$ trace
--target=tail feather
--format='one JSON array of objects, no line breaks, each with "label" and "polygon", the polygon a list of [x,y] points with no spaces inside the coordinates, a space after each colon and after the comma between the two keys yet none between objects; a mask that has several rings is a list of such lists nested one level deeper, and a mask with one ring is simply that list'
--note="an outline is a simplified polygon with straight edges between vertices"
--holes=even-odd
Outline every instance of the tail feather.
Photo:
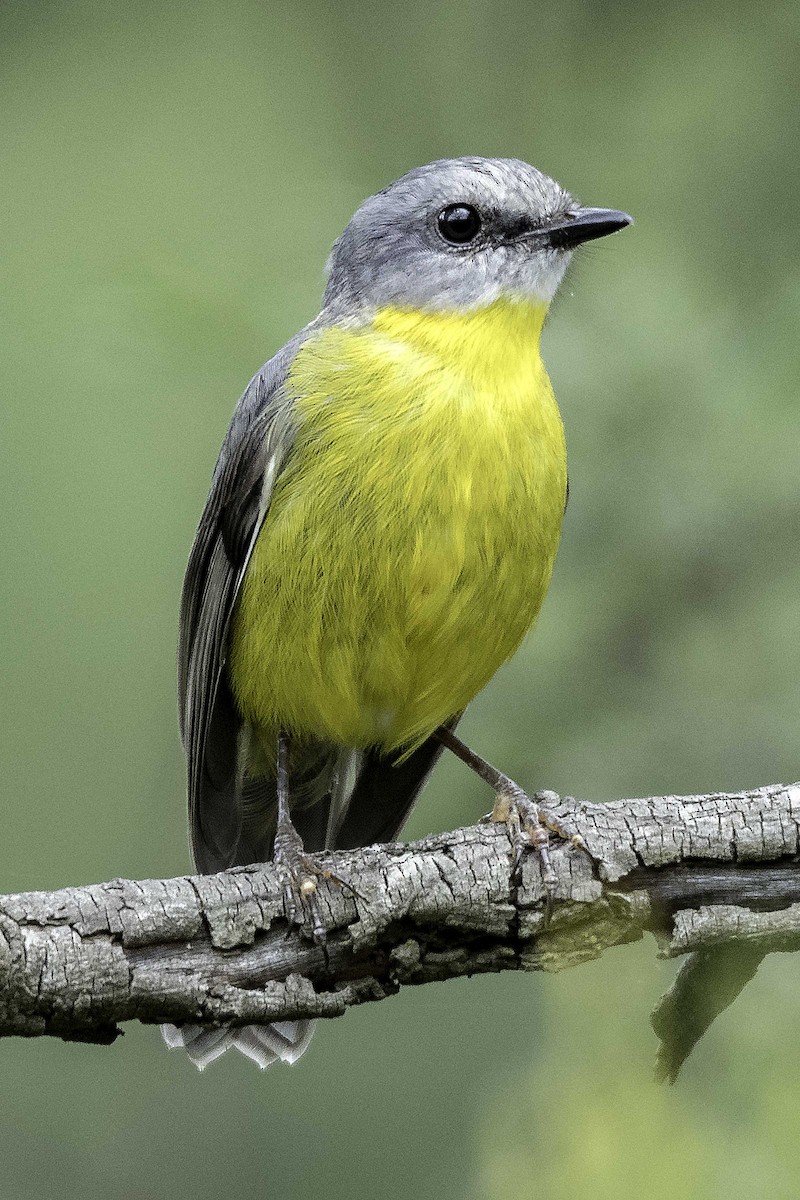
[{"label": "tail feather", "polygon": [[289,1064],[294,1063],[305,1051],[313,1034],[314,1022],[305,1020],[294,1022],[279,1022],[266,1026],[228,1027],[210,1029],[204,1026],[188,1024],[179,1027],[169,1024],[161,1025],[162,1036],[170,1049],[182,1047],[197,1068],[202,1070],[230,1049],[236,1049],[263,1069],[280,1060]]}]

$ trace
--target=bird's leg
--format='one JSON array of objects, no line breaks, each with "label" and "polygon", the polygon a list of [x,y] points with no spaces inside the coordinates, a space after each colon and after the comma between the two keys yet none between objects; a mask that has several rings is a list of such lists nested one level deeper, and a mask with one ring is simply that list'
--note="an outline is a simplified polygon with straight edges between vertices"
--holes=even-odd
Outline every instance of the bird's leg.
[{"label": "bird's leg", "polygon": [[284,891],[284,903],[288,921],[292,924],[302,925],[307,917],[310,922],[315,942],[325,943],[327,933],[318,898],[318,882],[320,878],[333,882],[345,888],[360,899],[365,899],[351,884],[329,868],[318,863],[314,857],[306,852],[302,840],[293,823],[290,810],[289,735],[283,729],[278,733],[276,785],[278,810],[273,855],[274,862],[288,874],[289,878]]},{"label": "bird's leg", "polygon": [[302,840],[291,819],[289,799],[289,735],[282,730],[278,733],[277,748],[277,822],[274,840],[274,862],[285,870],[289,877],[284,893],[284,900],[287,918],[291,924],[302,925],[306,916],[310,919],[314,940],[320,942],[325,941],[326,933],[317,895],[319,877],[330,877],[331,873],[323,869],[305,852]]},{"label": "bird's leg", "polygon": [[478,756],[447,727],[440,727],[434,736],[469,767],[494,790],[496,799],[489,820],[505,823],[510,833],[513,849],[512,876],[518,872],[524,853],[532,848],[540,858],[542,879],[550,902],[555,891],[556,875],[549,855],[549,833],[551,832],[571,845],[589,852],[582,836],[561,820],[551,806],[558,798],[554,792],[541,791],[530,796],[510,778]]}]

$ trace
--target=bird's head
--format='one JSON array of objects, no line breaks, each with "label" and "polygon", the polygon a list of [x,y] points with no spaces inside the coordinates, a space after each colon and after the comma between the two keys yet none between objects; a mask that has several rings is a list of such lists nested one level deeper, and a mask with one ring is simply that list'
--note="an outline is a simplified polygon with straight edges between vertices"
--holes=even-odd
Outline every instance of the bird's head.
[{"label": "bird's head", "polygon": [[548,305],[556,292],[575,248],[583,242],[610,234],[632,222],[624,211],[583,207],[555,181],[521,160],[476,157],[440,160],[412,170],[362,204],[332,249],[324,305],[371,309],[391,305],[434,311],[478,309],[504,297]]}]

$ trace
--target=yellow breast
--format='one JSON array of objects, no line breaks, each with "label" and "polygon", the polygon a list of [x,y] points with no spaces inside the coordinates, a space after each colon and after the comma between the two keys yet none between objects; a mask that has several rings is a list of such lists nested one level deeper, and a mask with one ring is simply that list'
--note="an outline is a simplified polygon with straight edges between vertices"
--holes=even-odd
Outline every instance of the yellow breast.
[{"label": "yellow breast", "polygon": [[474,314],[432,314],[384,309],[366,329],[327,328],[300,348],[287,383],[296,403],[297,435],[251,559],[234,619],[230,666],[233,689],[245,717],[269,735],[278,727],[352,746],[378,745],[390,751],[420,743],[442,721],[462,709],[515,649],[538,613],[552,572],[565,501],[566,465],[563,428],[538,347],[545,309],[503,300]]}]

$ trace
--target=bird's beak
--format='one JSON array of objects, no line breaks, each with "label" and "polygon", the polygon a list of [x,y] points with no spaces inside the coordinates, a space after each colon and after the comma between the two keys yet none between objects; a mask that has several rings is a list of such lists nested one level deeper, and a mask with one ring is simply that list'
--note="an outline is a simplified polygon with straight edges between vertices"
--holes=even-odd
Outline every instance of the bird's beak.
[{"label": "bird's beak", "polygon": [[568,216],[544,228],[541,232],[551,247],[558,249],[571,249],[587,241],[603,237],[618,231],[631,224],[633,220],[631,216],[621,211],[602,208],[579,207]]}]

